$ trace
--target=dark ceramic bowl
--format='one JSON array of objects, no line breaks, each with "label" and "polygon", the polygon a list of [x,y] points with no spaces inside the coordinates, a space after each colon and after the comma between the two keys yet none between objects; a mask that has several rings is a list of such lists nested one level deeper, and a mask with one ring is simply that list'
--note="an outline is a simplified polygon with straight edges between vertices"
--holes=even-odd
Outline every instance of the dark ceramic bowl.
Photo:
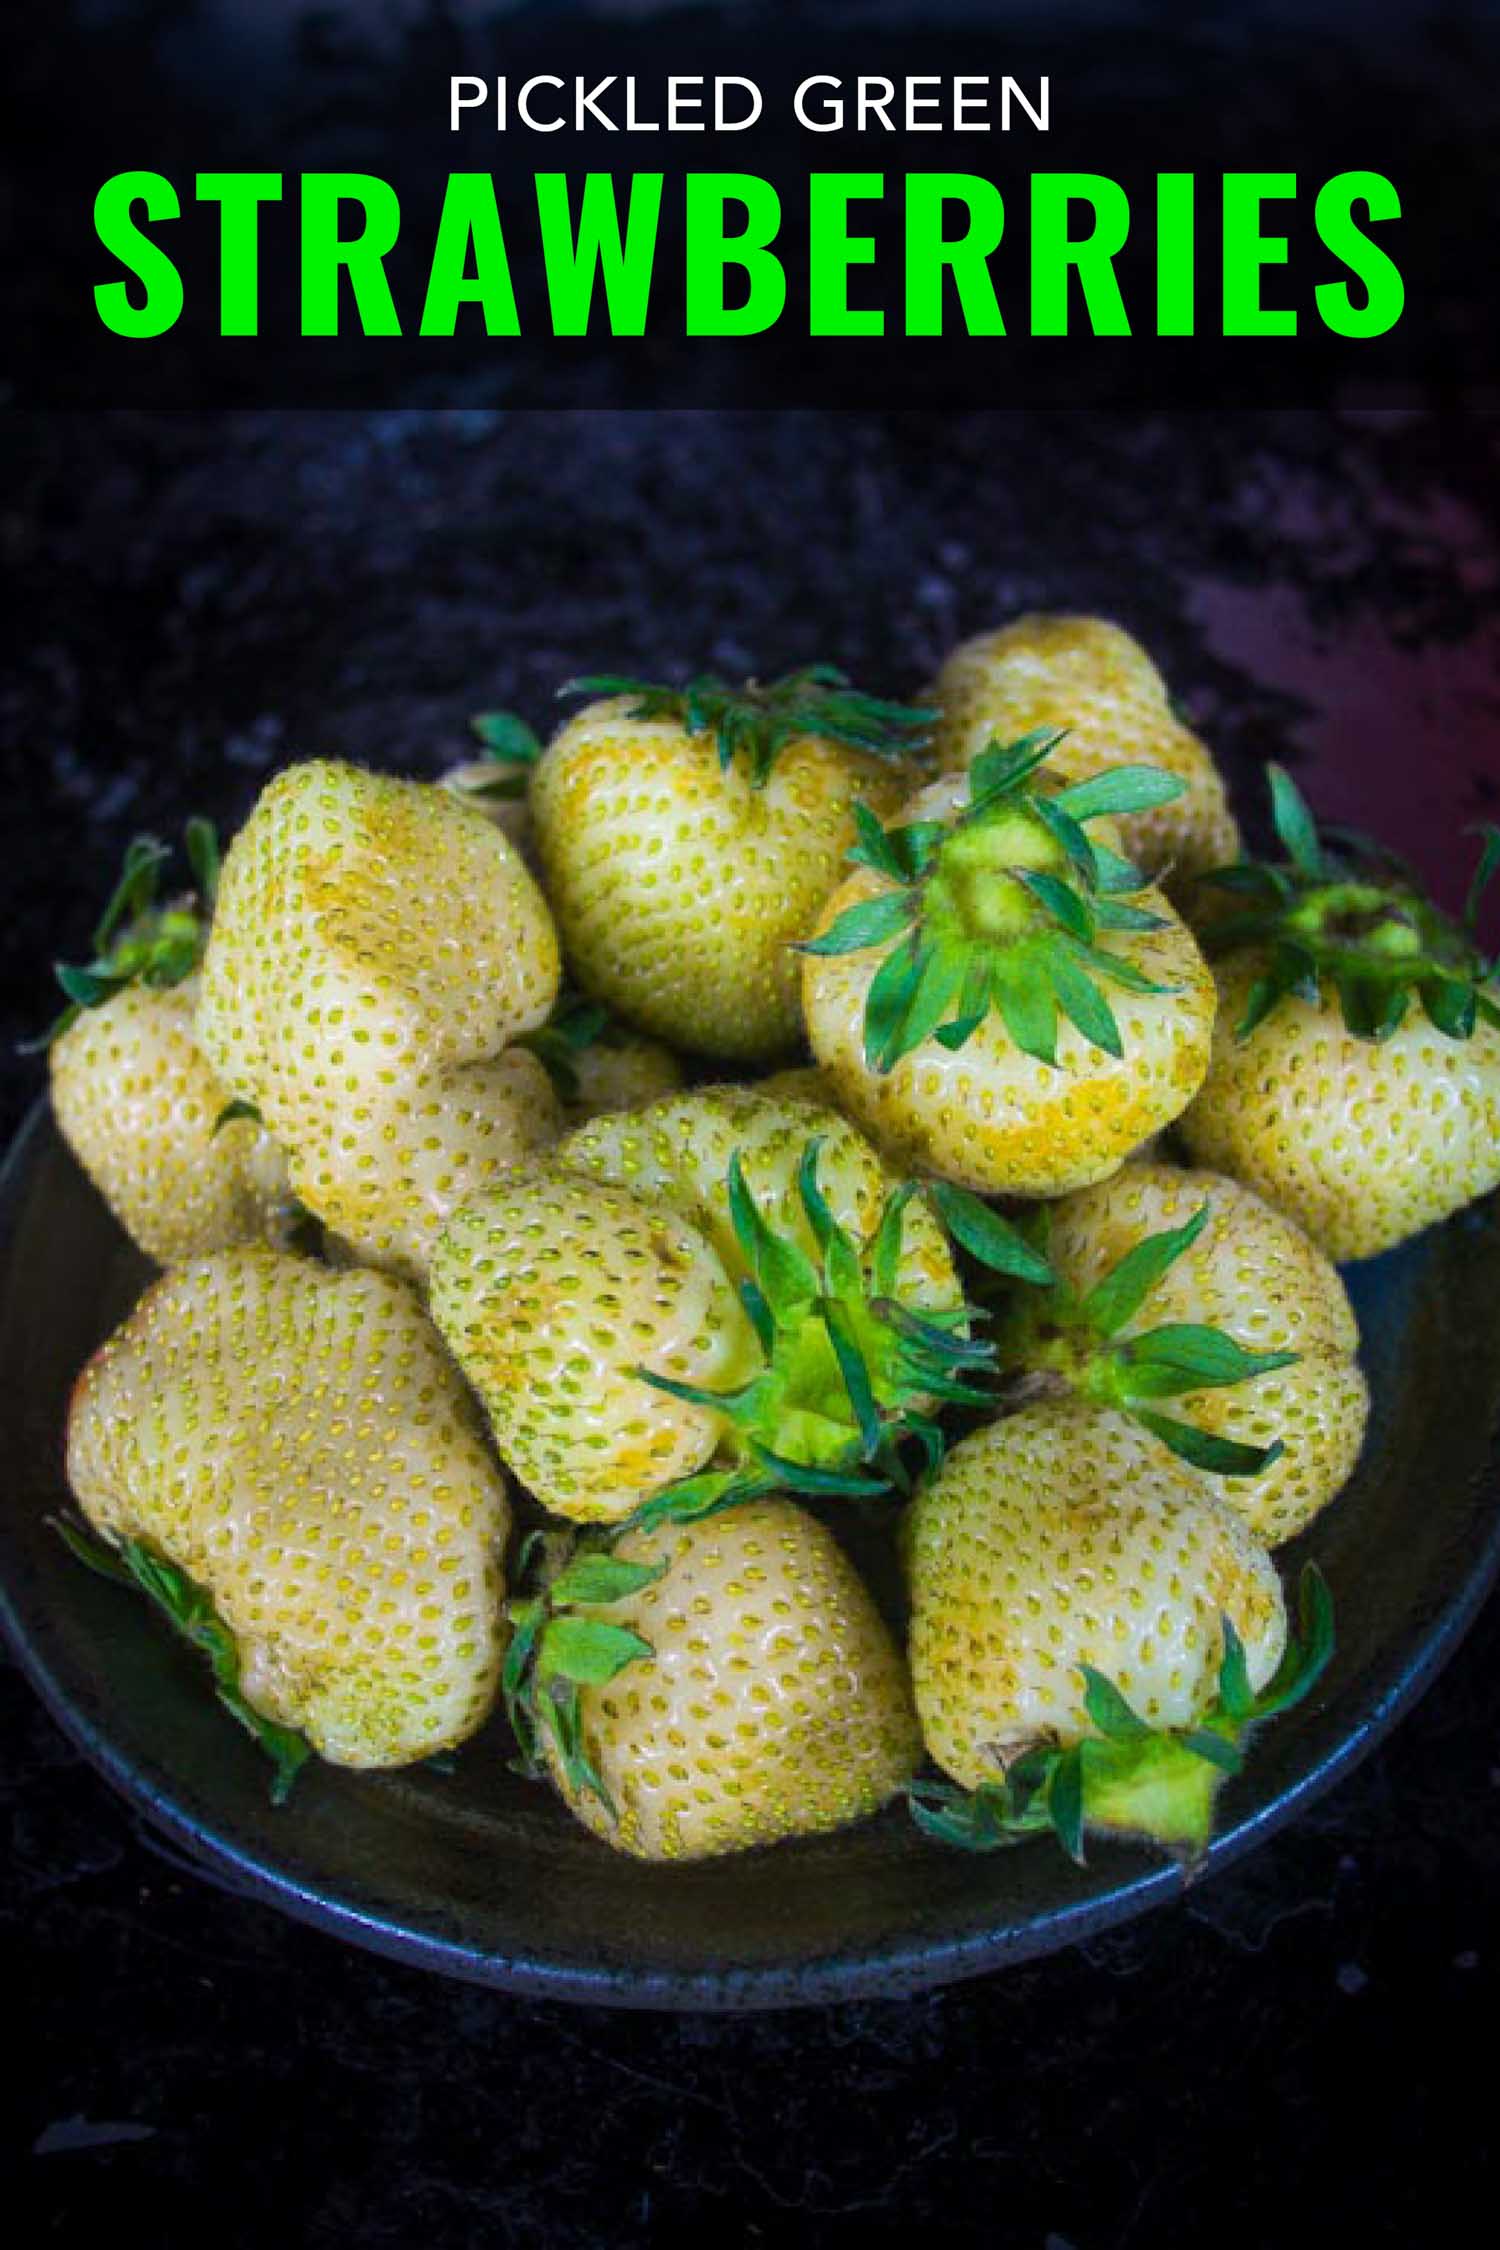
[{"label": "dark ceramic bowl", "polygon": [[[64,1728],[110,1780],[221,1882],[369,1947],[460,1977],[532,1994],[630,2006],[748,2008],[914,1990],[1057,1948],[1173,1897],[1183,1880],[1175,1868],[1134,1849],[1099,1842],[1082,1870],[1045,1842],[981,1858],[925,1843],[899,1808],[844,1834],[705,1865],[652,1869],[610,1853],[541,1792],[510,1775],[499,1725],[467,1747],[451,1771],[376,1777],[309,1768],[286,1809],[269,1805],[263,1760],[206,1694],[199,1663],[131,1594],[79,1568],[44,1519],[66,1502],[60,1443],[70,1385],[88,1354],[125,1313],[149,1275],[37,1108],[0,1176],[0,1410],[10,1470],[0,1532],[0,1618],[20,1662]],[[1471,1621],[1500,1563],[1495,1437],[1500,1424],[1500,1213],[1492,1200],[1402,1251],[1351,1272],[1375,1406],[1364,1459],[1350,1488],[1285,1561],[1316,1557],[1335,1592],[1339,1653],[1315,1695],[1262,1736],[1246,1774],[1223,1791],[1220,1830],[1199,1880],[1266,1837],[1359,1760],[1434,1677]]]}]

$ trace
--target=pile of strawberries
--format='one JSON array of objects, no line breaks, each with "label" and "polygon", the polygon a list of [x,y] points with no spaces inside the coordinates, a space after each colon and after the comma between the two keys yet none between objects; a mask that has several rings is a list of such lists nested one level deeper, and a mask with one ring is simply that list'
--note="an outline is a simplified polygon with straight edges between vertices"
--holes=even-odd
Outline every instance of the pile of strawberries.
[{"label": "pile of strawberries", "polygon": [[392,1767],[452,1749],[503,1707],[523,1764],[607,1843],[652,1860],[718,1854],[852,1822],[903,1794],[924,1831],[978,1849],[1049,1829],[1077,1857],[1089,1831],[1129,1831],[1194,1854],[1254,1726],[1309,1691],[1332,1647],[1328,1590],[1304,1570],[1292,1620],[1272,1553],[1339,1495],[1357,1460],[1369,1405],[1339,1261],[1375,1254],[1500,1184],[1500,985],[1475,933],[1500,834],[1488,829],[1465,916],[1446,918],[1391,853],[1319,832],[1291,780],[1271,769],[1278,858],[1245,858],[1219,775],[1138,645],[1101,620],[1027,616],[952,653],[924,709],[875,700],[821,666],[769,683],[597,681],[546,749],[508,714],[476,721],[485,754],[431,785],[315,760],[277,775],[222,860],[204,824],[189,824],[194,893],[164,897],[165,847],[139,839],[50,1041],[54,1111],[72,1149],[140,1248],[167,1269],[78,1381],[67,1439],[79,1555],[147,1592],[206,1655],[220,1699],[267,1749],[281,1794],[310,1753],[349,1767]]}]

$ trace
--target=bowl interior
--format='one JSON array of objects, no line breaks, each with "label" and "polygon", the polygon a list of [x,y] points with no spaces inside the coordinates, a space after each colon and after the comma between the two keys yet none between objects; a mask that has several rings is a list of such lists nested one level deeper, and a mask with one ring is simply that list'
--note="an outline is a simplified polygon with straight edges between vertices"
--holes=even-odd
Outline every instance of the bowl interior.
[{"label": "bowl interior", "polygon": [[[116,1784],[223,1879],[366,1944],[501,1987],[633,2005],[752,2006],[913,1989],[1066,1943],[1174,1894],[1178,1871],[1132,1847],[1097,1845],[1085,1870],[1042,1843],[982,1858],[944,1850],[919,1838],[900,1808],[845,1833],[706,1865],[652,1869],[615,1855],[579,1828],[547,1794],[509,1773],[504,1723],[495,1721],[442,1774],[426,1767],[383,1777],[308,1768],[287,1808],[270,1806],[261,1756],[218,1711],[195,1661],[132,1595],[80,1569],[45,1520],[67,1501],[60,1451],[69,1387],[86,1357],[126,1312],[149,1277],[38,1107],[0,1182],[0,1398],[8,1472],[0,1524],[0,1618],[24,1667],[65,1727]],[[1492,1202],[1351,1275],[1375,1403],[1365,1454],[1351,1487],[1284,1559],[1291,1576],[1305,1554],[1320,1562],[1335,1595],[1339,1652],[1315,1696],[1264,1734],[1244,1776],[1227,1786],[1207,1872],[1265,1834],[1360,1756],[1429,1680],[1468,1624],[1500,1560],[1493,1445],[1500,1414],[1500,1219]]]}]

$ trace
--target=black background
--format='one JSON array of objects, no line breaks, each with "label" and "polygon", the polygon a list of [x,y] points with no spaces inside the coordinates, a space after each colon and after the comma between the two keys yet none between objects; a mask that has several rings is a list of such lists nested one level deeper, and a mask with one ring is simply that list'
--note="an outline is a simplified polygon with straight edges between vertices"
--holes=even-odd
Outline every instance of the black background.
[{"label": "black background", "polygon": [[[1234,8],[1185,8],[1175,0],[1036,0],[1002,9],[974,0],[919,7],[865,0],[677,6],[643,0],[506,7],[399,0],[366,9],[254,0],[58,0],[8,32],[9,148],[18,183],[9,226],[9,379],[28,404],[340,404],[683,405],[1302,404],[1493,396],[1497,355],[1492,246],[1500,213],[1489,139],[1500,60],[1500,22],[1488,4],[1369,6],[1365,0],[1243,0]],[[638,167],[668,174],[647,337],[576,339],[548,335],[531,174]],[[449,73],[521,79],[537,71],[636,74],[653,115],[668,73],[742,72],[762,83],[766,112],[751,132],[714,136],[494,132],[480,113],[449,133]],[[900,178],[907,169],[981,171],[1001,184],[1008,222],[993,268],[1008,335],[935,341],[901,340]],[[683,338],[681,172],[743,169],[773,180],[783,197],[788,311],[765,336],[731,342]],[[1119,273],[1135,333],[1129,339],[1027,337],[1026,177],[1032,170],[1100,172],[1127,186],[1134,218]],[[399,188],[404,228],[389,269],[405,332],[401,338],[298,337],[296,174],[306,170],[368,171]],[[1029,89],[1051,78],[1050,133],[810,135],[792,119],[791,89],[811,72],[1010,73]],[[185,214],[158,235],[187,278],[186,310],[176,328],[154,341],[116,339],[96,318],[93,285],[121,273],[93,236],[94,192],[116,170],[160,170],[180,191]],[[524,330],[520,340],[486,339],[470,307],[454,340],[416,337],[438,205],[450,170],[494,171]],[[1315,284],[1344,275],[1311,229],[1316,188],[1344,168],[1384,172],[1401,194],[1403,217],[1375,231],[1405,274],[1407,309],[1384,338],[1335,339],[1314,313]],[[1266,230],[1290,232],[1290,264],[1263,277],[1266,303],[1300,312],[1297,339],[1215,339],[1221,273],[1214,228],[1223,171],[1291,171],[1301,184],[1295,207],[1269,206]],[[885,340],[808,338],[804,183],[809,170],[885,172],[885,206],[855,206],[854,225],[877,235],[877,267],[853,275],[851,301],[887,309]],[[218,214],[191,203],[192,176],[201,168],[282,172],[287,200],[262,214],[263,324],[257,340],[218,337]],[[1154,338],[1154,181],[1162,169],[1200,176],[1197,339]]]}]

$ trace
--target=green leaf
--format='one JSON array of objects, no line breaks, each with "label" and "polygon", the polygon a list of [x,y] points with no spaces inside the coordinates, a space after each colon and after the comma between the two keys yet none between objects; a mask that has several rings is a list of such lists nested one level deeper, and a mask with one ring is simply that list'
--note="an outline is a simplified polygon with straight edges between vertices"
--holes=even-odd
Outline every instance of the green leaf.
[{"label": "green leaf", "polygon": [[186,855],[193,876],[197,896],[205,911],[211,912],[216,900],[221,868],[221,857],[216,828],[209,820],[194,815],[187,822],[184,830]]},{"label": "green leaf", "polygon": [[1050,1068],[1056,1068],[1057,1003],[1041,963],[1035,955],[1010,959],[998,956],[991,965],[989,986],[1008,1035],[1019,1050]]},{"label": "green leaf", "polygon": [[181,1635],[208,1659],[218,1701],[256,1742],[273,1766],[270,1795],[276,1806],[285,1803],[300,1770],[313,1753],[302,1733],[273,1721],[249,1702],[241,1690],[238,1645],[204,1589],[181,1568],[143,1542],[123,1538],[114,1548],[65,1518],[52,1518],[52,1523],[76,1557],[102,1576],[139,1588],[163,1613]]},{"label": "green leaf", "polygon": [[1109,1003],[1089,977],[1060,949],[1052,947],[1045,956],[1046,969],[1060,1007],[1082,1035],[1095,1047],[1118,1059],[1123,1059],[1123,1046],[1118,1025]]},{"label": "green leaf", "polygon": [[1040,766],[1063,739],[1067,730],[1043,726],[1035,729],[1006,746],[994,740],[972,761],[969,769],[971,808],[986,808],[1013,794],[1030,774]]},{"label": "green leaf", "polygon": [[1104,816],[1118,817],[1136,814],[1174,801],[1183,794],[1185,783],[1159,768],[1142,764],[1116,767],[1061,790],[1053,801],[1076,821],[1083,822]]},{"label": "green leaf", "polygon": [[929,942],[920,949],[920,971],[906,1008],[901,1035],[901,1052],[912,1052],[931,1036],[949,1015],[958,998],[966,973],[963,955],[954,949]]},{"label": "green leaf", "polygon": [[1074,888],[1057,876],[1044,870],[1019,869],[1014,870],[1016,877],[1052,918],[1072,934],[1086,942],[1092,938],[1095,923],[1089,907]]},{"label": "green leaf", "polygon": [[1243,1755],[1231,1740],[1209,1728],[1182,1730],[1176,1737],[1183,1747],[1215,1766],[1229,1777],[1243,1770]]},{"label": "green leaf", "polygon": [[1268,769],[1274,826],[1294,865],[1304,874],[1314,879],[1323,878],[1328,869],[1311,812],[1291,776],[1278,764],[1272,763]]},{"label": "green leaf", "polygon": [[1450,1038],[1462,1041],[1472,1036],[1478,1014],[1479,996],[1473,984],[1453,978],[1435,976],[1427,979],[1419,986],[1419,995],[1425,1012],[1435,1027]]},{"label": "green leaf", "polygon": [[976,1195],[950,1182],[933,1182],[927,1192],[948,1232],[968,1253],[991,1270],[1033,1283],[1047,1284],[1055,1278],[1050,1264],[1016,1229]]},{"label": "green leaf", "polygon": [[919,909],[919,900],[908,890],[886,892],[848,907],[822,935],[793,949],[812,956],[832,956],[861,951],[886,942],[907,927]]},{"label": "green leaf", "polygon": [[775,1233],[762,1215],[747,1184],[738,1151],[731,1159],[728,1174],[728,1197],[731,1219],[742,1254],[777,1323],[796,1316],[819,1295],[818,1276],[810,1261],[796,1243]]},{"label": "green leaf", "polygon": [[1225,1614],[1221,1617],[1222,1651],[1218,1682],[1219,1703],[1228,1719],[1241,1723],[1249,1719],[1255,1709],[1255,1696],[1250,1680],[1243,1642],[1230,1618]]},{"label": "green leaf", "polygon": [[1079,1302],[1079,1317],[1095,1334],[1112,1338],[1131,1320],[1169,1269],[1195,1244],[1210,1221],[1211,1206],[1205,1201],[1189,1221],[1175,1229],[1163,1230],[1136,1243]]},{"label": "green leaf", "polygon": [[1100,930],[1119,932],[1145,932],[1167,928],[1169,924],[1164,917],[1115,899],[1100,899],[1094,907],[1094,917]]},{"label": "green leaf", "polygon": [[470,728],[489,756],[499,764],[527,767],[534,765],[542,755],[542,745],[535,731],[518,715],[508,711],[498,710],[474,714],[469,721]]},{"label": "green leaf", "polygon": [[1285,1453],[1284,1442],[1278,1439],[1268,1447],[1258,1447],[1221,1437],[1139,1406],[1131,1406],[1132,1417],[1170,1448],[1174,1454],[1208,1473],[1223,1476],[1248,1477],[1259,1475]]},{"label": "green leaf", "polygon": [[1484,894],[1500,866],[1500,826],[1483,822],[1476,831],[1482,839],[1481,854],[1467,894],[1463,911],[1463,927],[1471,934],[1476,931]]},{"label": "green leaf", "polygon": [[603,1620],[569,1616],[553,1616],[540,1636],[537,1659],[537,1675],[543,1683],[557,1677],[590,1687],[605,1684],[628,1664],[655,1652],[650,1643],[634,1631]]},{"label": "green leaf", "polygon": [[870,1265],[873,1288],[878,1297],[889,1297],[897,1286],[903,1249],[906,1211],[917,1190],[916,1182],[906,1181],[893,1190],[886,1200],[870,1251]]},{"label": "green leaf", "polygon": [[914,931],[909,941],[893,948],[877,970],[867,992],[863,1031],[866,1066],[880,1073],[888,1072],[909,1048],[906,1032],[908,1013],[923,976],[925,955],[919,931]]},{"label": "green leaf", "polygon": [[824,1302],[823,1319],[854,1414],[866,1458],[873,1458],[880,1450],[883,1434],[880,1415],[865,1362],[846,1312],[838,1303]]},{"label": "green leaf", "polygon": [[1078,1667],[1085,1680],[1085,1708],[1090,1719],[1101,1735],[1112,1741],[1127,1743],[1149,1737],[1153,1730],[1134,1710],[1115,1683],[1091,1666],[1085,1664]]},{"label": "green leaf", "polygon": [[865,802],[857,800],[852,809],[858,839],[846,856],[851,863],[864,865],[898,883],[905,883],[906,873],[900,854],[878,818]]},{"label": "green leaf", "polygon": [[1100,870],[1095,847],[1076,818],[1063,808],[1059,799],[1039,794],[1032,800],[1031,808],[1063,849],[1076,875],[1091,894],[1099,890]]},{"label": "green leaf", "polygon": [[820,1496],[881,1497],[889,1491],[888,1482],[882,1478],[870,1478],[796,1462],[761,1444],[754,1448],[756,1461],[785,1489]]},{"label": "green leaf", "polygon": [[1133,862],[1103,845],[1096,839],[1091,839],[1099,873],[1099,887],[1105,894],[1114,895],[1138,892],[1148,887],[1147,878]]},{"label": "green leaf", "polygon": [[170,857],[170,848],[155,836],[143,835],[132,839],[126,850],[119,879],[106,905],[94,935],[93,946],[96,956],[106,954],[118,930],[141,915],[155,900],[160,870]]},{"label": "green leaf", "polygon": [[1332,1599],[1327,1584],[1315,1563],[1304,1566],[1298,1585],[1298,1632],[1289,1642],[1276,1676],[1255,1703],[1255,1717],[1264,1718],[1279,1714],[1303,1700],[1325,1673],[1335,1650],[1335,1638]]},{"label": "green leaf", "polygon": [[547,1591],[554,1607],[583,1603],[602,1605],[617,1601],[659,1579],[668,1567],[665,1559],[652,1564],[632,1563],[610,1553],[597,1552],[578,1555],[559,1574]]},{"label": "green leaf", "polygon": [[1084,1767],[1080,1749],[1076,1746],[1057,1760],[1047,1792],[1047,1812],[1052,1826],[1064,1848],[1077,1864],[1084,1864],[1083,1838],[1084,1820]]},{"label": "green leaf", "polygon": [[[1129,1371],[1131,1396],[1172,1396],[1185,1391],[1236,1385],[1296,1363],[1300,1355],[1293,1351],[1256,1352],[1247,1349],[1226,1333],[1202,1324],[1172,1323],[1133,1337],[1119,1347],[1117,1363]],[[1134,1379],[1140,1373],[1150,1378],[1144,1387]]]}]

